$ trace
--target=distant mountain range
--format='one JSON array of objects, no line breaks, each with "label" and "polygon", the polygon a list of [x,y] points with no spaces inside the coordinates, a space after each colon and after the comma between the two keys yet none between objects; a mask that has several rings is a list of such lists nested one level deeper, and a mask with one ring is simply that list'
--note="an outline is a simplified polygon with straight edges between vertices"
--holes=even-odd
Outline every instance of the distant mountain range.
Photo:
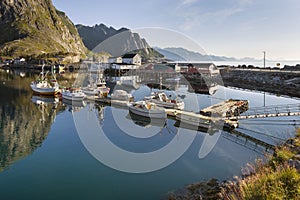
[{"label": "distant mountain range", "polygon": [[154,47],[154,49],[163,55],[167,59],[177,61],[242,61],[246,62],[253,61],[260,61],[253,58],[246,58],[238,59],[233,57],[229,57],[212,55],[204,55],[198,52],[191,51],[184,48],[178,47],[170,47],[166,48]]}]

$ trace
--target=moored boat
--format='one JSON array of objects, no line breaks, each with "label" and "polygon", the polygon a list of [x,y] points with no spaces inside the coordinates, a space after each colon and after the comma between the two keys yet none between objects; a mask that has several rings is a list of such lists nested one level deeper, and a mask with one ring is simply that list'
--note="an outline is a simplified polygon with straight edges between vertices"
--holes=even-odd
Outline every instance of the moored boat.
[{"label": "moored boat", "polygon": [[159,106],[166,108],[178,109],[180,110],[184,109],[184,102],[180,99],[179,98],[173,99],[169,98],[165,92],[163,91],[158,91],[156,92],[152,92],[151,96],[147,97],[144,98],[144,100],[157,104]]},{"label": "moored boat", "polygon": [[104,78],[101,77],[100,79],[99,77],[96,83],[97,88],[99,92],[98,95],[101,97],[107,97],[109,93],[110,89],[110,88],[106,86],[106,80],[105,82]]},{"label": "moored boat", "polygon": [[42,71],[40,74],[40,75],[39,79],[35,81],[30,84],[31,89],[36,93],[43,95],[54,95],[58,94],[60,90],[59,89],[59,85],[54,75],[49,82],[47,77],[48,73],[44,74],[44,64],[42,67]]},{"label": "moored boat", "polygon": [[114,91],[111,95],[111,100],[129,101],[130,102],[134,100],[134,97],[129,93],[124,90],[114,90]]},{"label": "moored boat", "polygon": [[160,107],[153,103],[149,102],[141,101],[136,101],[138,102],[134,102],[129,105],[129,111],[137,115],[138,115],[151,118],[167,118],[167,114],[164,108]]},{"label": "moored boat", "polygon": [[62,90],[62,98],[69,100],[76,101],[82,101],[86,96],[82,91],[80,88],[68,88],[70,89],[66,89]]},{"label": "moored boat", "polygon": [[90,74],[89,83],[90,84],[86,87],[83,87],[82,90],[86,95],[91,96],[107,97],[110,90],[110,88],[106,86],[106,81],[101,77],[99,78],[100,75],[98,75],[98,79],[97,79],[96,83],[95,83]]}]

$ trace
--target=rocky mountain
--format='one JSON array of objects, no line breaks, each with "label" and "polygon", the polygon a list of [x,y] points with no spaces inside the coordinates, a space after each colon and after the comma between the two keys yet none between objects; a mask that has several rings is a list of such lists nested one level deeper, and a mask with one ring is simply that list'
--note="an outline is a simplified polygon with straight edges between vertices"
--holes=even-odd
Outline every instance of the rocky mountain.
[{"label": "rocky mountain", "polygon": [[118,30],[112,27],[107,27],[106,25],[102,24],[96,24],[96,25],[91,27],[80,24],[79,23],[76,27],[85,45],[89,50],[93,50],[96,46],[105,40],[112,36],[122,32],[124,31],[128,31],[129,29],[126,28],[122,28]]},{"label": "rocky mountain", "polygon": [[112,27],[108,27],[104,24],[100,24],[92,27],[81,25],[76,25],[77,29],[84,43],[88,49],[93,51],[97,53],[102,51],[110,53],[113,56],[119,56],[131,52],[137,52],[141,53],[144,59],[152,57],[162,57],[162,55],[152,49],[145,39],[141,38],[138,33],[134,33],[130,30],[126,28],[122,28],[118,29],[118,30]]},{"label": "rocky mountain", "polygon": [[86,54],[86,50],[75,26],[66,15],[66,14],[56,9],[53,5],[51,0],[1,0],[0,3],[0,51],[0,55],[9,56],[30,56],[34,57],[45,56],[78,56]]}]

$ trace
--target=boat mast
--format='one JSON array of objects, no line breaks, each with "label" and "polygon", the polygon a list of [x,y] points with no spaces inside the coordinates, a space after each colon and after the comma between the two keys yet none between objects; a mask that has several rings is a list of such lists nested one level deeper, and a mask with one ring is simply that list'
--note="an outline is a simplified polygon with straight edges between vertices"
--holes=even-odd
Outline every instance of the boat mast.
[{"label": "boat mast", "polygon": [[45,65],[43,61],[42,68],[42,81],[44,81],[44,65]]}]

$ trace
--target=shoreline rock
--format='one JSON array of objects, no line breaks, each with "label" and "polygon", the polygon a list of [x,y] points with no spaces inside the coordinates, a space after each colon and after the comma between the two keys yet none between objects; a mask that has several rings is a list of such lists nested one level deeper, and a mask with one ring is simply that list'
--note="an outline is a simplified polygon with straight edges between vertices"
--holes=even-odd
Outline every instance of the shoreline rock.
[{"label": "shoreline rock", "polygon": [[246,70],[234,69],[228,68],[230,69],[222,69],[221,74],[224,84],[224,86],[228,86],[241,88],[246,89],[261,91],[272,93],[278,95],[287,95],[293,97],[300,97],[300,72],[277,71],[255,70]]}]

